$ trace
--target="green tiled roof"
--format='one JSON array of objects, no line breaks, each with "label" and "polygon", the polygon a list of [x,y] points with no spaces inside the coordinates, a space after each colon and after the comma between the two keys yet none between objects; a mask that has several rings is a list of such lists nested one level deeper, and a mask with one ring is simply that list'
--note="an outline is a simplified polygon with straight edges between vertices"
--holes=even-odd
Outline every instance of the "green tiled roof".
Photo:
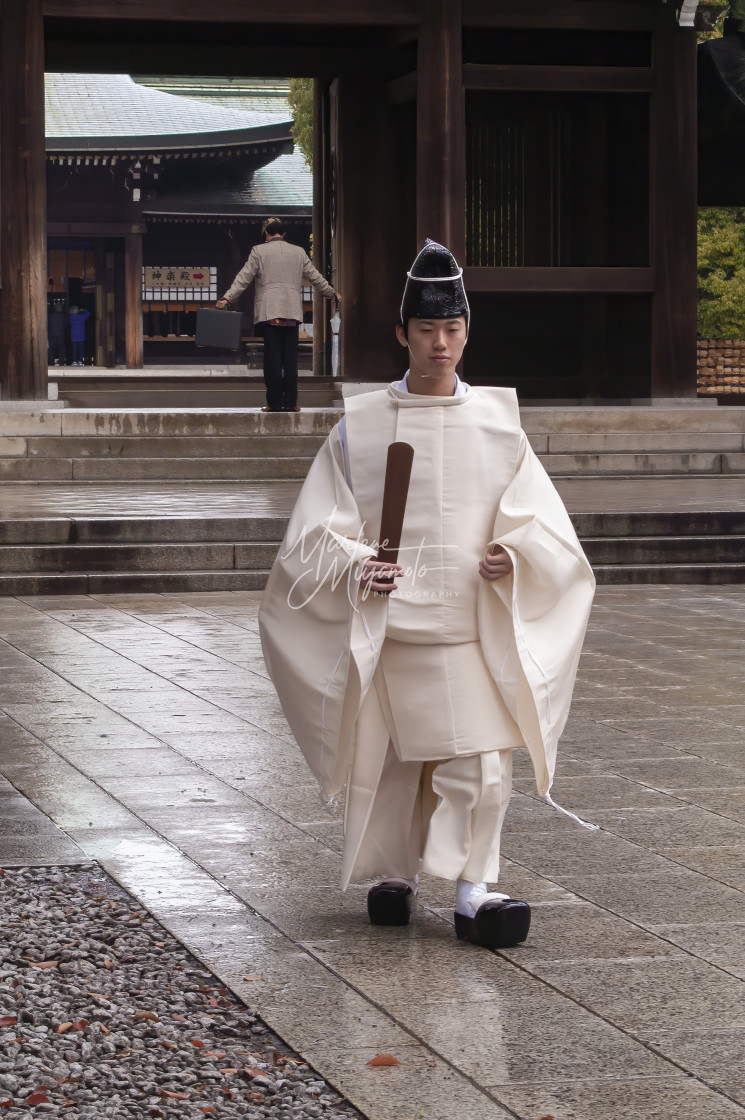
[{"label": "green tiled roof", "polygon": [[250,111],[211,104],[205,98],[194,99],[163,92],[138,84],[129,75],[89,74],[46,74],[45,79],[46,135],[48,139],[68,139],[123,136],[132,137],[208,134],[247,130],[286,123],[289,131],[291,116],[285,104],[277,111]]}]

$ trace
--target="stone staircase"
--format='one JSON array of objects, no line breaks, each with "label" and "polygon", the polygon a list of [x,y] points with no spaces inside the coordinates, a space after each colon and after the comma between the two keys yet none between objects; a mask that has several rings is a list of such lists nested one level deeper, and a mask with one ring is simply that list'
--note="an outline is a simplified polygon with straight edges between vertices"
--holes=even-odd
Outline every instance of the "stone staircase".
[{"label": "stone staircase", "polygon": [[[67,408],[51,411],[0,411],[0,594],[32,594],[253,589],[262,587],[285,528],[295,494],[319,446],[341,414],[336,409],[309,409],[297,414],[267,414],[247,409],[199,411],[150,409],[90,411]],[[572,516],[600,583],[745,582],[745,408],[526,408],[522,419],[531,442],[559,486],[602,488],[591,510],[581,503]],[[622,509],[604,505],[602,486],[621,485],[625,479],[635,490]],[[674,489],[654,508],[637,498],[662,480]],[[697,480],[708,480],[709,493],[691,508],[687,499]]]},{"label": "stone staircase", "polygon": [[[223,408],[257,408],[267,403],[263,376],[256,372],[247,372],[245,366],[181,367],[132,370],[105,370],[88,368],[50,367],[49,376],[58,398],[72,408],[99,411],[121,409],[159,409],[164,410],[188,408],[208,411]],[[338,406],[341,400],[340,383],[329,377],[321,377],[301,373],[298,378],[299,402],[302,407],[331,408]]]}]

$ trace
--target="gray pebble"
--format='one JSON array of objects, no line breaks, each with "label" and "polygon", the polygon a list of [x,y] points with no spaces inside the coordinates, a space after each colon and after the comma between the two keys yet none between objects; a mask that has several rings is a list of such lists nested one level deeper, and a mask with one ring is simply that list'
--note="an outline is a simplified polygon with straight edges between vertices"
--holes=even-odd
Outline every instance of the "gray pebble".
[{"label": "gray pebble", "polygon": [[[309,1120],[322,1115],[325,1120],[355,1120],[360,1115],[340,1098],[185,950],[135,901],[93,864],[82,868],[32,868],[8,871],[2,878],[3,927],[0,931],[0,1014],[17,1014],[19,1025],[0,1033],[0,1085],[15,1106],[3,1109],[3,1120],[29,1116],[24,1097],[43,1084],[52,1103],[34,1109],[80,1120],[142,1120],[154,1106],[170,1119],[204,1120],[203,1106],[214,1106],[214,1120]],[[247,1067],[263,1070],[257,1078],[222,1074],[219,1069]],[[28,959],[61,961],[57,970],[29,969]],[[160,1022],[134,1020],[137,1011],[155,1011]],[[186,1096],[186,1100],[162,1097],[160,1089]],[[61,1033],[56,1032],[61,1023],[80,1024]],[[233,1101],[223,1097],[223,1086],[236,1094]],[[22,1046],[12,1042],[18,1032],[26,1040]],[[206,1000],[220,997],[219,1007],[208,1006]],[[251,1101],[251,1092],[265,1096],[265,1101]]]}]

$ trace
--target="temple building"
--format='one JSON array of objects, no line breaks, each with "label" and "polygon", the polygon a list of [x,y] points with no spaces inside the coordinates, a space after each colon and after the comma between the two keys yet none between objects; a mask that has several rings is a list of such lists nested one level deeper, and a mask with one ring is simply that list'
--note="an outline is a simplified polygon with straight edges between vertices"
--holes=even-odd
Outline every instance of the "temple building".
[{"label": "temple building", "polygon": [[[261,221],[269,213],[283,216],[292,241],[310,248],[313,179],[300,152],[294,152],[286,90],[274,82],[271,97],[258,83],[201,81],[197,97],[175,96],[125,75],[46,74],[45,101],[47,168],[47,260],[49,313],[78,304],[91,313],[85,363],[109,367],[204,361],[209,356],[195,348],[195,311],[223,293],[261,235]],[[252,296],[250,290],[242,301],[245,338],[253,337]]]},{"label": "temple building", "polygon": [[[45,200],[43,73],[116,76],[124,97],[136,99],[127,74],[174,75],[173,81],[196,84],[201,76],[311,77],[315,87],[312,227],[315,263],[343,294],[340,373],[357,381],[388,380],[401,361],[393,331],[405,271],[426,236],[443,241],[463,263],[474,319],[463,371],[471,382],[514,385],[523,400],[654,400],[696,396],[696,239],[697,189],[695,0],[313,0],[224,0],[210,7],[197,0],[27,0],[23,5],[1,3],[2,71],[0,78],[0,373],[4,398],[46,396],[46,236],[75,235],[97,239],[96,285],[105,276],[103,362],[137,363],[143,315],[134,313],[145,265],[190,267],[190,283],[211,263],[207,249],[220,241],[217,288],[257,234],[250,217],[267,206],[255,194],[257,178],[289,157],[289,121],[220,127],[216,119],[153,134],[128,119],[107,147],[97,139],[84,155],[67,132],[49,136],[50,179],[58,186]],[[87,157],[103,189],[77,201],[71,177]],[[326,372],[328,324],[314,328],[314,372]],[[219,207],[203,215],[206,181],[219,169]],[[194,235],[194,254],[183,257],[183,218]],[[230,105],[200,103],[204,112],[238,114]],[[140,86],[140,94],[168,96],[162,89]],[[173,345],[150,335],[153,350]],[[192,103],[171,93],[188,116]]]}]

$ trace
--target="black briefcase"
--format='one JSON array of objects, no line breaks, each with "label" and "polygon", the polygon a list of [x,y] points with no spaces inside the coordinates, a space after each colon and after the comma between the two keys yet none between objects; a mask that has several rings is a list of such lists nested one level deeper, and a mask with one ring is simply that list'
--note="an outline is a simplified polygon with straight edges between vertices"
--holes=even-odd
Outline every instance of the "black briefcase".
[{"label": "black briefcase", "polygon": [[196,325],[195,340],[197,346],[207,346],[236,351],[240,348],[242,322],[242,313],[212,308],[199,308],[196,313]]}]

